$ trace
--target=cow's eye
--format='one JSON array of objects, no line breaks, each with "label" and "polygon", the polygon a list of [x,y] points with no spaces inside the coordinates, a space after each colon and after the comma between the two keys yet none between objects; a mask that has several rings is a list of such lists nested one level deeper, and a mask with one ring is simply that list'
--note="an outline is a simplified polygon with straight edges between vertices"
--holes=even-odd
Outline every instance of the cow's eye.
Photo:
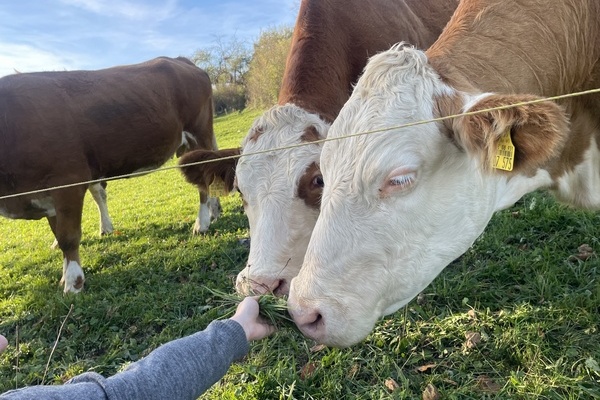
[{"label": "cow's eye", "polygon": [[394,186],[401,188],[407,187],[411,185],[413,181],[413,176],[409,175],[400,175],[402,176],[397,176],[390,179],[389,181],[389,185]]},{"label": "cow's eye", "polygon": [[381,197],[386,197],[396,193],[399,194],[401,193],[406,194],[415,187],[417,174],[415,168],[411,167],[402,167],[394,170],[388,175],[379,191]]},{"label": "cow's eye", "polygon": [[314,188],[323,188],[324,186],[324,182],[322,176],[322,175],[318,174],[320,175],[315,176],[312,181],[311,184]]}]

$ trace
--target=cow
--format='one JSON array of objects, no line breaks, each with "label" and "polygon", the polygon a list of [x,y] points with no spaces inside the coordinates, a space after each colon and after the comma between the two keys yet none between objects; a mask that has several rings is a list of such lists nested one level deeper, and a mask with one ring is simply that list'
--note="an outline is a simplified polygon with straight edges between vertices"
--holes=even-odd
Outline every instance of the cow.
[{"label": "cow", "polygon": [[[302,0],[292,38],[277,105],[270,109],[255,121],[243,141],[241,150],[233,149],[249,156],[185,168],[184,172],[194,184],[227,177],[226,186],[230,191],[235,185],[241,194],[251,233],[250,251],[246,267],[238,274],[236,285],[238,291],[244,294],[269,292],[277,294],[287,294],[291,280],[300,269],[312,230],[318,216],[323,183],[319,166],[319,159],[322,145],[318,140],[326,137],[330,125],[347,99],[369,56],[387,49],[401,39],[426,48],[437,38],[458,4],[457,0]],[[205,161],[231,154],[232,148],[219,153],[193,152],[180,159],[182,163]],[[302,144],[308,145],[254,156],[249,154],[267,149]],[[236,169],[234,174],[225,172]]]},{"label": "cow", "polygon": [[[56,186],[109,178],[159,167],[176,153],[186,148],[216,150],[217,146],[212,124],[213,112],[211,82],[205,72],[183,57],[174,58],[160,57],[140,64],[120,66],[94,71],[41,72],[10,75],[0,79],[0,198],[0,215],[15,219],[47,219],[63,254],[63,272],[61,281],[64,285],[64,292],[79,292],[84,286],[84,274],[80,263],[79,250],[83,201],[87,184],[53,190]],[[208,195],[207,188],[199,187],[201,201],[198,221],[201,230],[207,229],[211,219]],[[99,182],[89,188],[100,198],[99,204],[106,206],[105,193]],[[37,190],[41,192],[13,197],[6,196]]]},{"label": "cow", "polygon": [[[438,40],[425,52],[400,44],[370,59],[350,98],[329,130],[330,138],[392,126],[389,132],[331,141],[322,146],[321,167],[325,182],[320,213],[301,270],[291,283],[288,306],[295,321],[304,334],[326,345],[345,347],[361,341],[373,328],[376,320],[403,307],[430,283],[448,264],[463,254],[481,234],[495,212],[510,207],[525,194],[541,188],[549,189],[561,200],[583,208],[600,208],[600,95],[576,97],[553,102],[539,98],[595,88],[600,85],[600,3],[595,0],[554,0],[542,2],[524,2],[516,0],[463,0]],[[400,129],[400,125],[476,111],[481,112]],[[487,109],[520,102],[530,102],[519,107],[482,112]]]}]

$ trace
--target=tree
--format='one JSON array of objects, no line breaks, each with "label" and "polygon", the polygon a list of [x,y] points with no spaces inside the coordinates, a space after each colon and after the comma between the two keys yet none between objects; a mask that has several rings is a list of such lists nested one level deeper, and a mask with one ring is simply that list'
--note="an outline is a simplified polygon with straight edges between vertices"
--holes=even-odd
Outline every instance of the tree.
[{"label": "tree", "polygon": [[201,49],[196,51],[191,58],[193,62],[208,73],[214,88],[213,94],[215,106],[215,112],[219,114],[233,110],[240,110],[245,107],[246,99],[244,83],[251,57],[251,52],[248,46],[244,42],[239,40],[234,35],[229,41],[220,36],[215,38],[215,44],[207,49]]},{"label": "tree", "polygon": [[254,45],[254,49],[252,58],[249,64],[249,69],[246,79],[246,86],[248,101],[248,105],[259,108],[265,108],[276,104],[279,91],[281,84],[288,52],[289,52],[293,31],[293,27],[282,27],[262,32],[258,40]]}]

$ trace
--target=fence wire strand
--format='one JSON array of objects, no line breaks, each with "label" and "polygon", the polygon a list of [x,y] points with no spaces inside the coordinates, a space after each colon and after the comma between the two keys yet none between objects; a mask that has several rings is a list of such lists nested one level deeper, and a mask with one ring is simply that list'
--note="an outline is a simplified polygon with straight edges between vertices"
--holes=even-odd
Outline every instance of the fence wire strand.
[{"label": "fence wire strand", "polygon": [[51,191],[84,185],[90,185],[109,181],[141,176],[163,171],[198,165],[250,156],[258,155],[291,149],[304,146],[323,143],[336,140],[341,140],[366,135],[388,132],[394,130],[400,130],[415,126],[431,123],[440,122],[466,116],[475,115],[495,111],[502,110],[549,101],[553,101],[593,94],[600,93],[600,88],[541,98],[484,109],[456,114],[424,120],[393,126],[343,135],[338,137],[330,137],[309,142],[303,142],[286,146],[278,147],[208,160],[171,166],[165,166],[154,169],[115,176],[55,186],[7,195],[0,196],[1,200]]}]

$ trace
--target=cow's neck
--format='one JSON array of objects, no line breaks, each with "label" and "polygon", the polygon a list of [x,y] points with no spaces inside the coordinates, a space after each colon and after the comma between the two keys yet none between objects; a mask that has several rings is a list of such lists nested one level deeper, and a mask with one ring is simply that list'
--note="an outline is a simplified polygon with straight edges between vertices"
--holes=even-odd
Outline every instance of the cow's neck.
[{"label": "cow's neck", "polygon": [[357,80],[369,57],[380,51],[386,50],[396,42],[403,41],[413,44],[420,48],[426,48],[435,40],[449,19],[456,6],[456,0],[406,0],[402,1],[376,0],[368,2],[361,0],[303,0],[301,5],[292,40],[278,101],[279,104],[293,103],[309,112],[316,113],[329,123],[333,121],[350,95],[353,83]]},{"label": "cow's neck", "polygon": [[[553,9],[548,11],[546,2],[524,2],[497,0],[467,0],[462,2],[443,33],[427,52],[430,62],[446,82],[461,90],[485,92],[515,93],[529,93],[544,96],[551,96],[589,88],[591,75],[599,70],[596,63],[600,54],[600,23],[595,16],[600,5],[597,1],[565,0],[561,2],[553,2]],[[487,5],[481,10],[481,2]]]},{"label": "cow's neck", "polygon": [[[470,7],[479,1],[467,1],[462,2],[443,34],[427,52],[429,62],[446,83],[462,91],[473,93],[489,92],[510,93],[529,93],[544,96],[552,96],[600,87],[600,20],[594,16],[600,15],[600,2],[567,0],[553,3],[554,10],[546,10],[544,2],[527,2],[524,9],[516,1],[508,5],[503,0],[486,0],[487,6],[482,12]],[[559,199],[580,207],[600,208],[600,119],[597,111],[600,107],[600,95],[581,97],[560,101],[570,115],[571,132],[560,156],[543,167],[553,180],[549,185]],[[484,20],[486,24],[479,24],[478,20]]]}]

